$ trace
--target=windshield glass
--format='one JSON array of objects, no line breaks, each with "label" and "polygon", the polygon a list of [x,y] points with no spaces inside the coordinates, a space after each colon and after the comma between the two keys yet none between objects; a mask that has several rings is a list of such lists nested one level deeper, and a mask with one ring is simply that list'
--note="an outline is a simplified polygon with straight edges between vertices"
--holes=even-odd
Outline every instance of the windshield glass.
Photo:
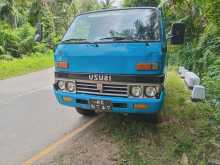
[{"label": "windshield glass", "polygon": [[160,24],[158,11],[155,9],[130,9],[128,10],[120,10],[100,12],[91,13],[78,16],[72,24],[67,32],[64,36],[63,41],[71,40],[72,39],[76,41],[77,39],[86,41],[95,41],[116,40],[129,40],[152,41],[156,41],[160,40]]}]

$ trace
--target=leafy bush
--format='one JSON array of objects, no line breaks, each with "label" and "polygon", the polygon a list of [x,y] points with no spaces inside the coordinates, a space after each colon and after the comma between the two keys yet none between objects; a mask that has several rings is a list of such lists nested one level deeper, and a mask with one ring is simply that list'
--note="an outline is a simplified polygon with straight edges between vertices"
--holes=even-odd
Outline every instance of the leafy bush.
[{"label": "leafy bush", "polygon": [[191,0],[187,1],[177,0],[175,1],[170,1],[166,7],[165,5],[165,13],[167,17],[166,22],[168,28],[170,28],[165,31],[169,31],[171,26],[173,22],[184,22],[186,25],[186,42],[184,46],[180,47],[175,47],[170,50],[171,54],[169,60],[171,64],[178,65],[184,65],[188,69],[193,71],[199,75],[202,79],[202,83],[206,88],[206,93],[208,101],[215,107],[216,111],[215,120],[220,122],[220,51],[220,28],[220,0],[211,0],[203,1]]},{"label": "leafy bush", "polygon": [[6,53],[7,53],[13,56],[14,57],[20,57],[19,48],[19,44],[20,40],[16,33],[17,32],[15,32],[11,29],[2,29],[4,30],[0,30],[0,34],[1,38],[0,39],[0,43],[1,47],[3,47]]},{"label": "leafy bush", "polygon": [[179,52],[179,62],[185,66],[189,69],[192,70],[197,73],[201,76],[203,80],[203,84],[206,86],[207,90],[207,98],[215,105],[220,103],[220,51],[219,53],[220,47],[220,41],[217,36],[218,36],[218,32],[214,25],[209,25],[199,39],[198,44],[187,43],[187,45],[180,51]]},{"label": "leafy bush", "polygon": [[17,29],[16,28],[17,35],[18,33],[19,38],[23,40],[24,39],[26,39],[30,37],[33,38],[35,34],[35,28],[31,26],[31,25],[27,23],[27,24],[22,25],[22,26]]},{"label": "leafy bush", "polygon": [[0,46],[0,55],[4,54],[5,52],[5,50],[3,46]]},{"label": "leafy bush", "polygon": [[46,43],[39,43],[35,44],[33,48],[33,52],[35,52],[38,53],[36,52],[43,53],[44,53],[48,51],[48,49]]},{"label": "leafy bush", "polygon": [[10,61],[14,59],[13,58],[11,55],[6,55],[2,54],[4,55],[0,55],[0,60]]},{"label": "leafy bush", "polygon": [[220,58],[218,58],[213,64],[213,65],[208,68],[208,72],[207,73],[204,77],[203,80],[204,84],[207,88],[207,95],[208,97],[216,107],[220,107]]},{"label": "leafy bush", "polygon": [[26,24],[17,29],[17,31],[16,31],[20,41],[19,53],[24,55],[32,52],[33,50],[33,48],[36,43],[34,41],[35,30],[30,24]]},{"label": "leafy bush", "polygon": [[124,0],[124,6],[128,7],[143,6],[158,6],[160,2],[159,0]]},{"label": "leafy bush", "polygon": [[218,121],[216,122],[220,124],[220,108],[218,107],[216,112],[215,115],[215,120]]},{"label": "leafy bush", "polygon": [[33,39],[35,34],[35,29],[31,26],[28,24],[26,24],[18,28],[17,29],[16,31],[14,30],[10,27],[6,25],[0,28],[0,37],[1,35],[0,42],[0,54],[6,54],[10,55],[14,57],[22,57],[22,55],[25,55],[33,51],[33,48],[35,44]]}]

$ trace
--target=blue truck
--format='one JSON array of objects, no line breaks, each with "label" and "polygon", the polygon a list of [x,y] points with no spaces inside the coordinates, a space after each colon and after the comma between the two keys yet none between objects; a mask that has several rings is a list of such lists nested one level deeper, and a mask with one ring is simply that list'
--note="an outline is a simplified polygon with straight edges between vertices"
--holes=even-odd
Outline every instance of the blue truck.
[{"label": "blue truck", "polygon": [[[74,20],[60,42],[55,49],[55,78],[54,89],[57,100],[60,104],[68,106],[75,107],[78,112],[83,115],[91,115],[97,112],[110,112],[127,113],[148,114],[157,115],[161,110],[164,102],[165,94],[164,83],[165,79],[167,43],[164,20],[160,9],[152,7],[138,7],[134,8],[112,9],[89,12],[80,14]],[[183,43],[184,37],[184,24],[180,23],[175,23],[172,27],[171,43],[175,44],[179,44]]]}]

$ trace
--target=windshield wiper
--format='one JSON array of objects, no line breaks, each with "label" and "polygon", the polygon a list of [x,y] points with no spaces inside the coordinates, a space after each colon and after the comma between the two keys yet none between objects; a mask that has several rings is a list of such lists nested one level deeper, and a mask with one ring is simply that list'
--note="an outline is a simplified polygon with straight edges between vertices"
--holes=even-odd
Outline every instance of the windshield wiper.
[{"label": "windshield wiper", "polygon": [[87,39],[79,38],[72,38],[68,39],[60,42],[63,43],[73,43],[78,42],[87,41]]},{"label": "windshield wiper", "polygon": [[100,40],[108,40],[121,41],[121,40],[134,41],[136,42],[143,41],[132,37],[128,37],[118,36],[113,36],[111,37],[106,37],[98,39]]},{"label": "windshield wiper", "polygon": [[113,36],[111,37],[107,37],[101,38],[98,40],[127,40],[128,38],[127,37],[119,36]]},{"label": "windshield wiper", "polygon": [[137,39],[138,38],[129,37],[117,36],[114,36],[110,37],[101,38],[98,40],[107,40],[120,41],[124,40],[129,41],[141,42],[145,42],[147,47],[148,45],[149,47],[149,41]]},{"label": "windshield wiper", "polygon": [[98,46],[98,44],[94,42],[88,41],[87,39],[79,38],[70,38],[72,39],[68,39],[60,42],[61,43],[83,43],[94,44],[97,48]]}]

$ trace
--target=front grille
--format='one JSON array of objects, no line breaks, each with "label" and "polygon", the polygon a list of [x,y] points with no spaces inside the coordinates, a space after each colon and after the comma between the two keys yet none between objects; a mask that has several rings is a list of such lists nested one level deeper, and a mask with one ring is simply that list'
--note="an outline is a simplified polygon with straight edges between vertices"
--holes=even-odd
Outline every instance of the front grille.
[{"label": "front grille", "polygon": [[118,96],[122,96],[127,97],[128,95],[128,86],[126,84],[112,83],[98,82],[82,81],[76,81],[76,92],[81,93],[96,94],[101,95]]}]

